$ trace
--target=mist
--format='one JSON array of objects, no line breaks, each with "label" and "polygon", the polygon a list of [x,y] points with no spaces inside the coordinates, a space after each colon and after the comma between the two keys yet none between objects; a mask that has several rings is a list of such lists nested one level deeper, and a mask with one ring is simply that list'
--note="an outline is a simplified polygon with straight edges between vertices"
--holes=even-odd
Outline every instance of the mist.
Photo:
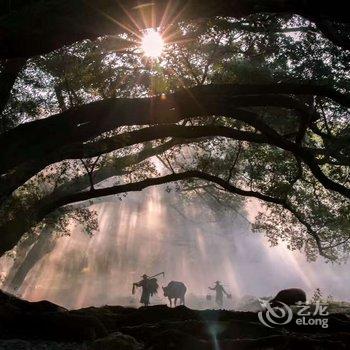
[{"label": "mist", "polygon": [[[231,211],[224,212],[218,219],[206,214],[206,209],[199,201],[189,204],[179,200],[180,194],[173,191],[169,193],[164,187],[155,187],[139,193],[130,193],[122,201],[115,198],[93,206],[98,213],[99,230],[91,237],[79,227],[72,227],[70,236],[58,236],[44,231],[38,241],[27,247],[23,255],[16,258],[5,256],[1,258],[0,264],[4,290],[32,301],[45,299],[71,309],[89,306],[114,305],[124,305],[139,306],[139,291],[133,296],[131,292],[132,283],[139,281],[142,274],[152,275],[164,271],[166,276],[157,278],[159,285],[164,286],[172,280],[183,281],[187,287],[187,307],[210,308],[214,306],[213,301],[207,301],[208,288],[217,280],[222,282],[226,290],[232,294],[232,300],[225,300],[225,308],[233,308],[235,301],[247,295],[258,296],[271,296],[281,289],[300,286],[311,297],[315,289],[319,288],[324,296],[332,295],[336,300],[349,300],[350,278],[348,264],[339,265],[325,262],[320,258],[311,264],[300,252],[292,252],[282,245],[272,248],[262,234],[251,232],[247,220]],[[151,304],[163,304],[167,302],[160,287],[158,296],[151,298]],[[245,215],[250,219],[257,210],[255,203],[249,203]]]}]

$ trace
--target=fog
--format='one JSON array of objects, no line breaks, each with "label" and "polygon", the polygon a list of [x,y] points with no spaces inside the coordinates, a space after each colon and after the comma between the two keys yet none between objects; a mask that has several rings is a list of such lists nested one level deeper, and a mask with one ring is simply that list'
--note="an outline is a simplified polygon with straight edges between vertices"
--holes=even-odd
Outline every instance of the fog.
[{"label": "fog", "polygon": [[[164,271],[166,276],[158,278],[159,285],[164,286],[172,280],[183,281],[187,287],[187,306],[199,308],[214,307],[213,302],[205,300],[209,287],[217,280],[222,281],[227,291],[232,294],[232,300],[226,300],[225,308],[232,308],[236,300],[246,295],[271,296],[281,289],[292,287],[304,288],[310,298],[316,288],[320,288],[325,297],[331,295],[338,300],[349,300],[350,280],[349,265],[327,264],[320,259],[313,263],[308,262],[302,254],[290,251],[282,245],[272,248],[262,234],[252,233],[246,220],[233,212],[228,212],[216,219],[206,213],[206,209],[200,202],[191,204],[179,200],[180,194],[173,191],[169,193],[162,187],[155,187],[139,193],[130,193],[122,201],[115,199],[93,206],[98,213],[100,228],[93,236],[87,235],[81,228],[72,226],[72,235],[60,237],[45,232],[36,243],[29,246],[22,255],[14,259],[10,256],[1,257],[0,264],[3,283],[2,288],[28,300],[46,299],[69,308],[78,308],[93,305],[117,304],[138,306],[140,290],[132,296],[132,283],[139,281],[142,274],[152,275]],[[246,215],[250,220],[257,210],[256,203],[252,202],[247,207]],[[158,296],[151,298],[151,304],[166,303],[160,287]]]}]

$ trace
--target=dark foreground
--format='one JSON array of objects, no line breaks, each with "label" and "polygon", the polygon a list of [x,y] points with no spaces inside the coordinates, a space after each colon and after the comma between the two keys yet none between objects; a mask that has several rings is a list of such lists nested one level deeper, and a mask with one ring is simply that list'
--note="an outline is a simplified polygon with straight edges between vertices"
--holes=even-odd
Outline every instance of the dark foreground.
[{"label": "dark foreground", "polygon": [[0,349],[43,349],[126,350],[159,350],[182,349],[186,350],[271,349],[350,349],[350,317],[344,314],[333,314],[328,317],[329,328],[325,329],[319,326],[297,326],[292,322],[284,327],[268,328],[260,323],[256,313],[208,310],[198,311],[182,307],[171,309],[163,305],[137,309],[117,306],[109,306],[68,311],[47,301],[32,303],[21,300],[0,292]]}]

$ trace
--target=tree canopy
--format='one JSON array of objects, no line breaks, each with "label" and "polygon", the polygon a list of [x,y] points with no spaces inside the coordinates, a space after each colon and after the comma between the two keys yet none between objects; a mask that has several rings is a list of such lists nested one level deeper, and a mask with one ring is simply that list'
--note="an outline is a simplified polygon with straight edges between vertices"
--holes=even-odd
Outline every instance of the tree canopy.
[{"label": "tree canopy", "polygon": [[[4,11],[0,18],[0,197],[0,252],[5,253],[30,234],[39,234],[48,225],[64,230],[71,218],[78,220],[90,231],[96,229],[96,220],[89,207],[95,199],[144,189],[151,186],[176,182],[176,190],[194,196],[210,196],[228,206],[230,202],[243,204],[248,197],[261,200],[262,208],[253,225],[253,229],[266,234],[272,244],[285,240],[291,249],[303,250],[311,260],[320,255],[332,260],[346,258],[349,249],[350,229],[350,188],[349,49],[350,31],[344,2],[320,3],[313,1],[274,1],[270,0],[202,1],[78,1],[4,1],[0,2]],[[143,30],[150,27],[158,28],[165,41],[164,53],[157,60],[145,57],[140,46]]]}]

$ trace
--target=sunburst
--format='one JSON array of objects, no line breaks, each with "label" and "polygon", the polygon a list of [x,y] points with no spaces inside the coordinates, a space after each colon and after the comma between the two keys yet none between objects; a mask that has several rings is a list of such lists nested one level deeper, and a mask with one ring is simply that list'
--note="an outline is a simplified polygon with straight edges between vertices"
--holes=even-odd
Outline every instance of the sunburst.
[{"label": "sunburst", "polygon": [[160,57],[163,51],[164,47],[164,41],[160,32],[156,31],[158,30],[151,29],[145,30],[142,39],[141,43],[141,47],[145,56],[151,58],[156,58]]}]

